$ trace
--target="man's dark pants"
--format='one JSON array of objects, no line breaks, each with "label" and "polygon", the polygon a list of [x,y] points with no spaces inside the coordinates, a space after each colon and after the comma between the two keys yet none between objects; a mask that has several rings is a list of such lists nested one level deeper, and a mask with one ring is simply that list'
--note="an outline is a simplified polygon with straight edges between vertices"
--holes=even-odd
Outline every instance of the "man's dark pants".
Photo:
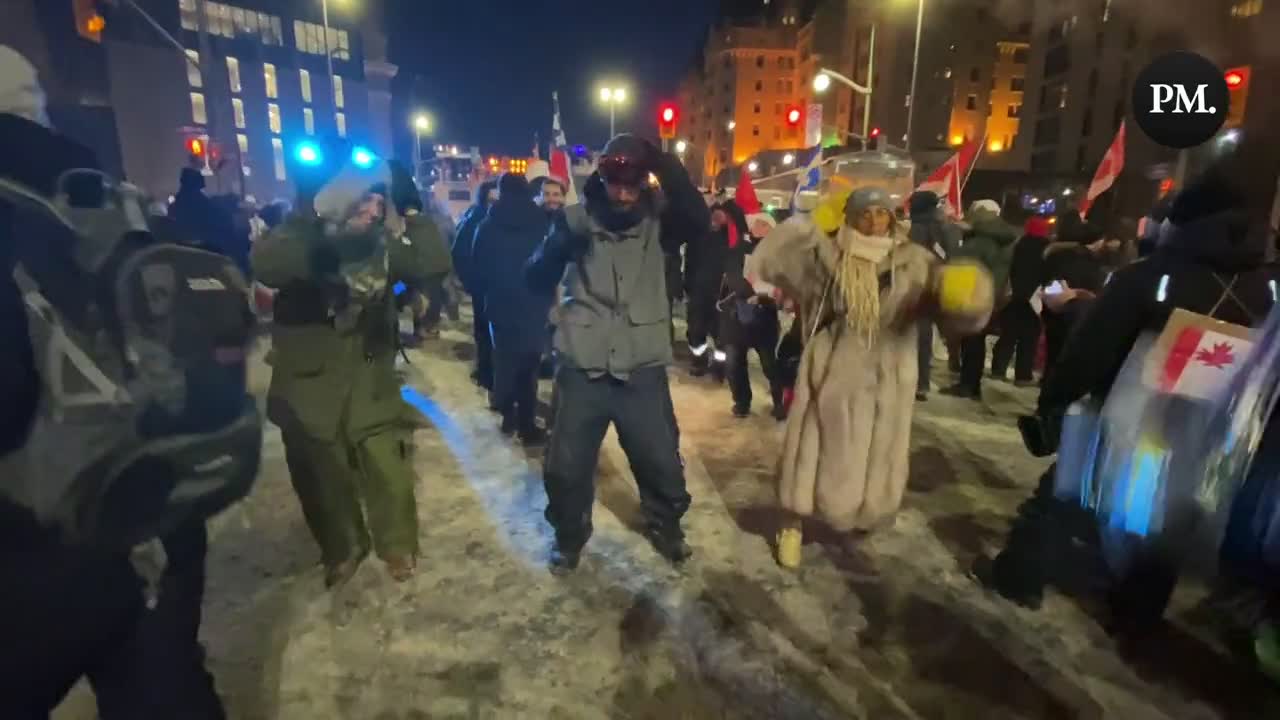
[{"label": "man's dark pants", "polygon": [[492,351],[492,342],[489,321],[483,307],[483,300],[476,299],[473,303],[474,316],[473,321],[473,335],[476,351],[476,369],[477,381],[480,386],[488,390],[494,390],[494,377]]},{"label": "man's dark pants", "polygon": [[600,447],[609,425],[613,423],[638,485],[642,512],[648,528],[669,538],[683,538],[680,522],[690,503],[678,449],[678,435],[665,367],[635,369],[625,383],[607,376],[592,380],[583,370],[561,366],[556,377],[556,423],[547,449],[544,480],[549,502],[545,516],[554,529],[560,550],[577,551],[585,544],[592,532],[591,516]]},{"label": "man's dark pants", "polygon": [[782,404],[782,387],[778,380],[777,360],[776,355],[780,332],[779,324],[776,314],[760,313],[761,317],[752,322],[742,326],[735,343],[729,346],[726,352],[726,372],[735,406],[750,408],[753,398],[750,381],[748,357],[750,350],[755,350],[760,360],[762,370],[770,386],[772,400],[777,407]]},{"label": "man's dark pants", "polygon": [[917,391],[921,393],[929,393],[931,386],[931,375],[933,355],[934,329],[934,322],[932,317],[922,317],[917,321],[918,359],[918,380]]},{"label": "man's dark pants", "polygon": [[497,409],[503,416],[505,422],[514,420],[515,428],[522,432],[534,431],[537,405],[537,386],[539,367],[542,359],[538,335],[531,338],[528,329],[492,325],[494,382]]},{"label": "man's dark pants", "polygon": [[204,661],[204,654],[197,638],[201,617],[207,537],[203,523],[193,523],[163,540],[168,562],[160,581],[157,605],[151,609],[145,607],[142,583],[124,551],[111,553],[50,544],[35,548],[12,548],[0,554],[0,570],[6,590],[0,594],[0,628],[6,641],[0,648],[0,716],[8,720],[45,720],[79,678],[86,676],[94,693],[102,720],[131,720],[155,718],[182,720],[222,720],[225,716]]},{"label": "man's dark pants", "polygon": [[999,377],[1004,377],[1012,360],[1015,368],[1014,379],[1019,382],[1029,382],[1033,380],[1034,367],[1041,330],[1040,319],[1028,301],[1014,300],[1002,313],[1000,319],[1001,334],[993,350],[992,375]]},{"label": "man's dark pants", "polygon": [[961,359],[960,378],[960,385],[966,389],[976,393],[980,392],[982,378],[986,363],[986,356],[987,350],[985,333],[979,333],[960,340],[960,355]]}]

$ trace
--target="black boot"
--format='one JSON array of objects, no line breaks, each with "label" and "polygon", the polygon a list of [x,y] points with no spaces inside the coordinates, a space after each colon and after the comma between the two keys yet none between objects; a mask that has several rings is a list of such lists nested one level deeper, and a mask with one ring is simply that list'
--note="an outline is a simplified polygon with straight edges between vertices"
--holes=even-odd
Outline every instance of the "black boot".
[{"label": "black boot", "polygon": [[684,563],[692,554],[692,550],[684,540],[683,535],[679,530],[673,532],[653,527],[646,529],[645,535],[657,552],[671,563],[678,566]]},{"label": "black boot", "polygon": [[558,542],[553,545],[549,558],[549,570],[556,575],[568,575],[577,569],[580,563],[581,548],[567,549]]}]

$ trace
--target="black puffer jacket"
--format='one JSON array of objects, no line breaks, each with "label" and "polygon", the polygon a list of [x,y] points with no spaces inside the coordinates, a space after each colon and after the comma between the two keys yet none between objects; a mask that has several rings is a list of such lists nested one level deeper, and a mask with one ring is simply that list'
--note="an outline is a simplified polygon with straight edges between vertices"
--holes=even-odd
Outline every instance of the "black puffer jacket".
[{"label": "black puffer jacket", "polygon": [[1254,326],[1261,322],[1274,305],[1271,271],[1263,264],[1262,246],[1245,239],[1244,217],[1234,211],[1222,211],[1177,226],[1167,241],[1149,257],[1118,270],[1072,330],[1058,363],[1043,387],[1039,403],[1041,414],[1056,414],[1087,394],[1106,395],[1140,333],[1160,331],[1176,307],[1239,325]]},{"label": "black puffer jacket", "polygon": [[524,281],[524,266],[541,244],[549,230],[548,215],[526,195],[505,193],[492,207],[476,233],[473,253],[478,261],[472,271],[473,293],[477,300],[483,298],[485,314],[492,324],[518,331],[527,330],[528,350],[539,350],[544,344],[549,310],[554,299],[551,295],[534,293]]}]

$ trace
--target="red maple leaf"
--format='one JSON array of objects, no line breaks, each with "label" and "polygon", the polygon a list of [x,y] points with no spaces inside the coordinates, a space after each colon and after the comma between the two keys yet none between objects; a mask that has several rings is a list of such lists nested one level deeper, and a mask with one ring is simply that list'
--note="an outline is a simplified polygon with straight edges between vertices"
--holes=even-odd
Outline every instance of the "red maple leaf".
[{"label": "red maple leaf", "polygon": [[1232,351],[1234,347],[1229,343],[1223,342],[1214,344],[1211,349],[1204,349],[1200,350],[1194,355],[1194,359],[1201,364],[1218,369],[1222,369],[1235,363],[1235,357]]}]

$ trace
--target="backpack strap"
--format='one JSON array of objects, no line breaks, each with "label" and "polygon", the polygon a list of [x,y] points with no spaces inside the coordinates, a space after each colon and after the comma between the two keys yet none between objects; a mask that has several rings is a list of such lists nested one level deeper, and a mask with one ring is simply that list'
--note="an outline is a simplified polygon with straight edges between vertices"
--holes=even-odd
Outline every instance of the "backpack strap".
[{"label": "backpack strap", "polygon": [[1232,274],[1229,282],[1224,281],[1216,272],[1211,274],[1223,289],[1222,295],[1209,311],[1208,316],[1216,318],[1217,313],[1223,303],[1229,299],[1249,318],[1251,325],[1256,325],[1259,319],[1237,295],[1233,292],[1239,278],[1239,274]]}]

